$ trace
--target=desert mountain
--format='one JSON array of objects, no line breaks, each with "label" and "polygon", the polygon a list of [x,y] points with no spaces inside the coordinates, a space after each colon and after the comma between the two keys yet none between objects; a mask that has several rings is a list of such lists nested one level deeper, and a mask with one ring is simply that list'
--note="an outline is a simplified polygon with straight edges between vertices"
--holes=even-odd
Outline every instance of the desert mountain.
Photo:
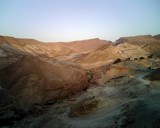
[{"label": "desert mountain", "polygon": [[107,41],[99,39],[100,38],[96,38],[94,39],[84,40],[78,41],[74,41],[67,44],[68,46],[69,47],[74,50],[78,52],[91,52],[96,50],[105,45],[112,45],[111,41]]},{"label": "desert mountain", "polygon": [[[9,53],[12,55],[18,54],[19,52],[19,55],[23,54],[27,55],[40,56],[47,57],[51,57],[58,56],[60,53],[60,56],[63,48],[63,54],[67,54],[73,52],[73,51],[61,44],[51,43],[53,44],[41,42],[33,39],[20,39],[12,37],[7,37],[1,36],[0,39],[1,54],[4,56],[6,52],[4,51],[7,51],[7,55]],[[10,49],[8,53],[8,51],[9,47],[11,50]]]},{"label": "desert mountain", "polygon": [[103,46],[95,51],[89,53],[79,57],[71,61],[81,64],[83,67],[88,68],[92,68],[96,66],[104,65],[113,63],[118,58],[122,60],[131,59],[129,60],[137,59],[142,57],[145,58],[149,56],[159,56],[159,53],[160,41],[156,38],[153,36],[148,35],[144,36],[127,37],[123,37],[119,39],[112,45]]},{"label": "desert mountain", "polygon": [[57,42],[53,43],[49,42],[42,42],[32,39],[22,39],[4,36],[0,36],[0,127],[5,126],[8,128],[64,128],[95,128],[99,127],[104,128],[131,128],[143,128],[147,127],[152,128],[156,128],[160,125],[159,120],[160,104],[159,100],[160,96],[160,83],[159,79],[160,65],[160,44],[159,35],[154,36],[148,35],[140,35],[142,36],[125,37],[121,37],[114,43],[96,38],[93,39],[69,42]]},{"label": "desert mountain", "polygon": [[151,54],[154,54],[159,55],[159,53],[158,49],[160,48],[159,45],[160,42],[158,38],[159,37],[158,35],[154,36],[148,35],[144,35],[142,36],[127,37],[123,37],[116,41],[117,44],[123,44],[123,43],[135,45],[139,47],[147,52]]},{"label": "desert mountain", "polygon": [[52,57],[56,58],[59,57],[68,56],[72,54],[82,53],[87,52],[91,52],[107,44],[108,45],[112,43],[109,41],[101,40],[96,38],[96,39],[85,40],[72,42],[65,43],[61,42],[57,43],[46,43],[42,42],[32,39],[20,39],[12,37],[2,36],[0,36],[0,55],[3,56],[7,56],[21,54],[37,56],[46,57]]}]

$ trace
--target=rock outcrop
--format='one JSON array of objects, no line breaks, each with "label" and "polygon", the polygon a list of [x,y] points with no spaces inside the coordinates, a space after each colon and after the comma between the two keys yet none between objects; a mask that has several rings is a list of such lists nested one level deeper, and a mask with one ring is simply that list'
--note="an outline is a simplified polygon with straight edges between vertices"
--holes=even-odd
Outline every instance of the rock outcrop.
[{"label": "rock outcrop", "polygon": [[22,116],[23,112],[24,111],[21,111],[18,107],[14,98],[15,97],[13,97],[10,95],[9,94],[6,89],[5,89],[1,87],[0,88],[0,128],[1,126],[10,125],[14,125],[23,115]]}]

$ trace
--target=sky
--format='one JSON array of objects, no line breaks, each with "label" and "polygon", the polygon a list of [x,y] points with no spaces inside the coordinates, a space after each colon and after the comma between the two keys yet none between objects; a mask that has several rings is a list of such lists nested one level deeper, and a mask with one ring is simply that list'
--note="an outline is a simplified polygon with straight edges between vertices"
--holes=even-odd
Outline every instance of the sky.
[{"label": "sky", "polygon": [[160,34],[160,0],[0,0],[0,35],[12,36],[20,38],[33,38],[41,41],[50,42],[50,41],[55,42],[62,41],[66,42],[68,41],[88,39],[95,38],[99,38],[114,41],[120,37],[151,34],[152,35]]}]

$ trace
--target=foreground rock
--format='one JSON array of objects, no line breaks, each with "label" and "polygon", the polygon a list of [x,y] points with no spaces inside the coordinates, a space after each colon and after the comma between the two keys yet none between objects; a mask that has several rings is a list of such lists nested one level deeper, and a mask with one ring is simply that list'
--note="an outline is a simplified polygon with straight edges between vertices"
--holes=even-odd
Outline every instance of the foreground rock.
[{"label": "foreground rock", "polygon": [[70,114],[69,112],[69,117],[74,118],[78,118],[85,115],[89,115],[88,114],[93,112],[95,108],[96,110],[97,106],[97,105],[99,101],[95,99],[94,100],[94,96],[93,98],[83,100],[79,103],[71,107]]},{"label": "foreground rock", "polygon": [[159,81],[160,79],[160,75],[159,77],[160,72],[160,68],[157,69],[149,74],[145,76],[145,78],[151,81]]},{"label": "foreground rock", "polygon": [[124,104],[121,109],[121,114],[116,117],[115,126],[121,128],[159,128],[160,124],[160,114],[159,116],[160,110],[160,101],[159,103],[160,94],[156,94],[145,98],[146,99],[140,99],[136,101],[127,103],[128,104]]},{"label": "foreground rock", "polygon": [[24,114],[23,110],[19,109],[17,104],[16,103],[15,98],[8,94],[7,90],[4,90],[6,89],[0,87],[0,127],[3,126],[8,125],[6,126],[11,125],[13,125],[22,118],[23,118],[23,117],[25,113]]}]

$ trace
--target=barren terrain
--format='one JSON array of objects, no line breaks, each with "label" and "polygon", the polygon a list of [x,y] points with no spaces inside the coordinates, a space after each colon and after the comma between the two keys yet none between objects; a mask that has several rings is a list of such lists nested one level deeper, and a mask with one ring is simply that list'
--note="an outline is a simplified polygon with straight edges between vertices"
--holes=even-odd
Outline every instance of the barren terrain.
[{"label": "barren terrain", "polygon": [[142,35],[144,36],[122,37],[115,42],[102,40],[98,38],[71,42],[58,42],[54,43],[50,42],[42,42],[32,39],[20,39],[12,37],[0,36],[0,127],[5,128],[158,128],[160,125],[160,104],[159,100],[160,96],[160,42],[159,35],[154,36],[148,35]]}]

